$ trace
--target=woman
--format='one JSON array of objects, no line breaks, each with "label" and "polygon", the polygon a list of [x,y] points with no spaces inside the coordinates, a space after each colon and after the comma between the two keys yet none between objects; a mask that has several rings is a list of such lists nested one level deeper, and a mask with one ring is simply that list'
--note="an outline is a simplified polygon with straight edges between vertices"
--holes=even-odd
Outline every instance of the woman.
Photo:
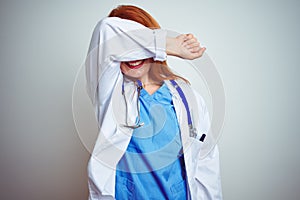
[{"label": "woman", "polygon": [[101,199],[222,199],[219,166],[218,150],[216,144],[209,144],[211,149],[205,158],[200,159],[199,155],[206,143],[211,143],[206,135],[209,129],[209,117],[203,99],[191,88],[186,79],[174,74],[168,67],[166,63],[167,54],[187,59],[193,59],[201,57],[205,50],[191,34],[183,34],[176,37],[168,37],[166,31],[161,29],[157,22],[146,11],[134,6],[119,6],[97,24],[93,34],[86,62],[87,90],[94,107],[99,126],[99,134],[91,157],[88,166],[90,200]]}]

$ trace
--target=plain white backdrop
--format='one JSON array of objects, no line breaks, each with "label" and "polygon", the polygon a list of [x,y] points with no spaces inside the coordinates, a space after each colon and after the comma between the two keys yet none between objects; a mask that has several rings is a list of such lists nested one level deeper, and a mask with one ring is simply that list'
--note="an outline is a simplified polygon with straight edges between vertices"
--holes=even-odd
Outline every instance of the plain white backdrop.
[{"label": "plain white backdrop", "polygon": [[295,200],[300,198],[299,187],[300,183],[299,114],[300,86],[298,77],[300,72],[299,67],[300,3],[295,0],[279,1],[259,0],[203,1],[190,0],[182,1],[102,1],[98,0],[82,1],[28,1],[7,0],[0,2],[0,23],[1,27],[0,38],[1,49],[0,62],[1,69],[0,78],[0,109],[1,113],[0,128],[1,132],[0,147],[0,199],[52,199],[87,199],[88,192],[87,187],[86,165],[90,155],[81,142],[74,125],[72,113],[72,91],[77,71],[84,61],[93,29],[98,20],[107,15],[111,9],[120,4],[135,4],[147,10],[164,28],[183,33],[193,33],[206,48],[207,52],[214,61],[223,80],[226,97],[226,118],[220,143],[220,149],[223,191],[225,200],[237,200],[270,199],[275,200],[288,199]]}]

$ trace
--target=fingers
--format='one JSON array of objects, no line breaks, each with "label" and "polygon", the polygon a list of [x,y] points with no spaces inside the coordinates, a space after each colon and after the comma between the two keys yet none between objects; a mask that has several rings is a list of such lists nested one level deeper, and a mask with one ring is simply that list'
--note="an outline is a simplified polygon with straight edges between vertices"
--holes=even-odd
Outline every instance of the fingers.
[{"label": "fingers", "polygon": [[186,34],[183,34],[186,36],[186,40],[194,38],[194,35],[190,33]]},{"label": "fingers", "polygon": [[200,43],[199,42],[195,42],[193,43],[192,43],[188,45],[184,46],[185,48],[189,49],[200,48]]},{"label": "fingers", "polygon": [[203,47],[198,50],[199,51],[192,52],[194,57],[192,59],[198,58],[202,56],[204,53],[206,49],[207,48]]},{"label": "fingers", "polygon": [[193,34],[185,34],[185,39],[183,43],[183,46],[189,49],[199,46],[197,47],[200,47],[200,43],[198,42],[196,36],[195,38]]},{"label": "fingers", "polygon": [[176,37],[183,45],[187,45],[192,43],[197,42],[197,40],[194,36],[193,34],[182,34]]},{"label": "fingers", "polygon": [[198,42],[196,38],[189,38],[191,39],[187,39],[183,42],[183,46],[189,45],[195,43],[197,43]]},{"label": "fingers", "polygon": [[188,50],[192,53],[196,53],[200,51],[201,49],[201,47],[200,46],[196,46],[196,47],[191,48]]},{"label": "fingers", "polygon": [[186,34],[181,34],[176,37],[176,38],[184,42],[185,41],[188,39],[188,35]]},{"label": "fingers", "polygon": [[176,37],[179,45],[180,52],[178,56],[182,58],[189,59],[194,59],[198,58],[202,56],[206,49],[205,47],[201,47],[200,44],[197,39],[193,34],[182,34]]},{"label": "fingers", "polygon": [[183,44],[185,48],[187,48],[192,54],[193,59],[197,58],[202,56],[206,49],[205,47],[201,47],[200,44],[194,36],[193,34],[186,34],[185,40]]}]

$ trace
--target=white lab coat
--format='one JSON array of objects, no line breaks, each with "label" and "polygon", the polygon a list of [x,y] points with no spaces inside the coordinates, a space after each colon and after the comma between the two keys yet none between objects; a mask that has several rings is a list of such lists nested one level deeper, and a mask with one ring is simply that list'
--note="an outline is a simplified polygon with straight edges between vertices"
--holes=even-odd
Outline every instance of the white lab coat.
[{"label": "white lab coat", "polygon": [[[136,22],[115,17],[108,17],[101,20],[95,28],[86,61],[86,65],[87,91],[90,97],[95,110],[95,114],[98,121],[99,134],[92,154],[88,164],[88,172],[89,200],[110,199],[114,199],[116,167],[120,159],[126,150],[130,140],[133,130],[121,125],[128,124],[134,124],[137,116],[137,97],[136,86],[131,82],[124,79],[120,70],[120,62],[123,61],[143,59],[153,57],[155,60],[162,61],[166,60],[165,48],[167,31],[160,29],[151,30]],[[190,199],[215,200],[222,199],[218,149],[215,142],[208,134],[204,142],[200,142],[199,139],[203,133],[207,134],[210,126],[208,112],[201,96],[188,85],[182,81],[177,81],[187,97],[192,115],[194,126],[198,129],[198,134],[197,138],[190,137],[185,108],[175,88],[171,85],[169,81],[165,81],[171,92],[176,113],[180,128],[183,148]],[[125,85],[125,93],[123,97],[122,93],[122,86],[123,80]]]}]

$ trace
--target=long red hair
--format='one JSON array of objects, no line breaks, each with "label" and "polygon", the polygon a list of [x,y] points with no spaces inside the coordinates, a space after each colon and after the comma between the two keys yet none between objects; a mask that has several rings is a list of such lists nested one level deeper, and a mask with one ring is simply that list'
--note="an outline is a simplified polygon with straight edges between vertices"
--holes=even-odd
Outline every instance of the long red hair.
[{"label": "long red hair", "polygon": [[[108,16],[109,17],[119,17],[119,18],[131,20],[139,23],[151,29],[157,29],[161,28],[157,21],[148,13],[144,10],[138,7],[130,5],[121,5],[116,8],[112,10]],[[186,82],[188,82],[186,79],[173,73],[169,67],[168,66],[166,61],[160,62],[162,61],[155,61],[153,62],[157,65],[155,67],[151,67],[150,72],[153,77],[156,81],[160,81],[178,79],[178,78],[182,79]]]}]

